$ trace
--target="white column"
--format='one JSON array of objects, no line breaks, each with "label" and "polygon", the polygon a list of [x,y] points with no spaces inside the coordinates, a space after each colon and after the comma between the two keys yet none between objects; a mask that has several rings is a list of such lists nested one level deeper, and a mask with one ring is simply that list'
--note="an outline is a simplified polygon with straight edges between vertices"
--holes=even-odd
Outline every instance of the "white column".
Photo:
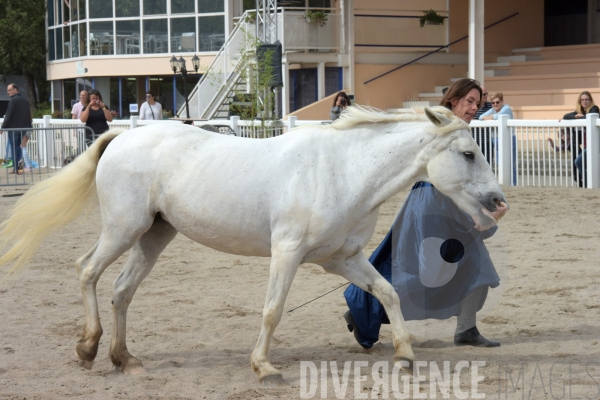
[{"label": "white column", "polygon": [[484,4],[484,0],[470,0],[469,9],[469,52],[468,56],[469,64],[469,78],[478,80],[483,86],[484,82]]},{"label": "white column", "polygon": [[317,96],[319,101],[325,97],[325,63],[323,62],[319,62],[317,68],[317,87],[318,91]]},{"label": "white column", "polygon": [[281,101],[282,107],[281,114],[284,118],[290,111],[289,105],[290,89],[289,68],[289,64],[286,62],[282,62],[282,75],[283,87],[281,93],[282,98]]},{"label": "white column", "polygon": [[596,189],[600,187],[600,163],[599,159],[600,153],[600,133],[596,123],[599,115],[594,113],[586,115],[586,155],[585,159],[586,171],[587,188]]},{"label": "white column", "polygon": [[354,75],[355,53],[354,49],[355,39],[355,28],[354,5],[354,0],[345,0],[345,10],[347,18],[347,31],[346,33],[348,38],[347,43],[348,48],[347,49],[349,57],[349,64],[347,74],[344,70],[345,76],[345,86],[349,91],[350,95],[355,93],[355,85],[354,83],[355,79]]}]

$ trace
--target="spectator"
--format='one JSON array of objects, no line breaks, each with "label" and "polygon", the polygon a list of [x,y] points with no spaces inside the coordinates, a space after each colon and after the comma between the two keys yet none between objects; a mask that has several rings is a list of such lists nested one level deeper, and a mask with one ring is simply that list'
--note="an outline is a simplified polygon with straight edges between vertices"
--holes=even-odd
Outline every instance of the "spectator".
[{"label": "spectator", "polygon": [[569,151],[571,150],[571,146],[570,133],[568,132],[563,128],[561,128],[560,131],[561,135],[560,136],[560,146],[555,146],[554,140],[550,137],[548,136],[546,139],[549,143],[552,149],[557,152],[562,151]]},{"label": "spectator", "polygon": [[[405,320],[444,319],[457,315],[457,323],[454,340],[456,346],[468,345],[480,347],[497,347],[500,343],[486,339],[479,332],[476,326],[476,313],[484,304],[489,287],[498,287],[499,279],[483,240],[493,235],[497,228],[493,227],[483,233],[476,230],[470,216],[456,206],[451,199],[442,194],[429,183],[417,182],[413,187],[389,233],[372,255],[369,260],[385,279],[392,281],[401,300],[400,305]],[[442,238],[460,238],[466,234],[469,239],[469,250],[465,250],[460,266],[463,279],[453,279],[454,284],[437,287],[434,292],[421,286],[409,271],[416,262],[419,270],[424,259],[439,259],[442,248],[429,252],[421,252],[424,240],[431,237]],[[343,314],[349,330],[354,332],[354,337],[363,348],[370,348],[379,338],[379,331],[382,323],[390,323],[380,302],[370,294],[351,284],[344,294],[350,310]],[[441,105],[452,110],[453,114],[469,123],[476,113],[481,97],[481,90],[477,82],[471,79],[463,79],[454,83],[443,97]],[[504,214],[499,206],[497,218]],[[427,304],[432,307],[419,307],[418,304]],[[406,290],[398,291],[398,287],[406,287]],[[425,293],[433,295],[424,299]]]},{"label": "spectator", "polygon": [[350,99],[345,92],[339,92],[334,99],[333,106],[330,111],[330,117],[332,121],[336,120],[340,115],[351,103]]},{"label": "spectator", "polygon": [[79,95],[80,101],[74,105],[71,111],[72,117],[72,119],[79,119],[82,112],[89,104],[89,94],[87,90],[82,90]]},{"label": "spectator", "polygon": [[510,120],[514,118],[513,113],[511,107],[503,102],[503,92],[498,92],[493,94],[491,104],[493,107],[479,116],[479,120],[497,120],[498,116],[504,114],[509,115]]},{"label": "spectator", "polygon": [[[471,128],[474,138],[481,149],[489,164],[492,164],[492,154],[490,138],[490,128],[484,128],[480,127],[476,128]],[[486,112],[492,108],[492,104],[488,100],[488,92],[485,87],[482,86],[482,99],[480,105],[480,107],[474,117],[475,120],[479,120],[481,115]]]},{"label": "spectator", "polygon": [[[492,108],[480,115],[479,120],[497,120],[499,115],[508,115],[510,120],[514,118],[511,107],[503,102],[503,92],[497,92],[492,95]],[[516,159],[516,136],[512,133],[512,141],[511,148],[512,158],[511,162],[512,168],[512,184],[516,186],[517,184]],[[492,149],[495,149],[496,158],[498,157],[497,138],[492,138],[491,141]]]},{"label": "spectator", "polygon": [[482,92],[482,97],[480,105],[480,107],[474,117],[474,119],[475,119],[479,120],[481,115],[483,114],[492,108],[492,103],[488,101],[488,92],[485,87],[481,86]]},{"label": "spectator", "polygon": [[[574,166],[577,168],[573,170],[574,181],[578,182],[579,187],[586,187],[586,170],[585,149],[586,145],[585,140],[585,129],[576,129],[574,139],[575,143],[572,144],[571,148],[574,159]],[[565,114],[562,118],[569,120],[586,118],[586,115],[590,113],[600,113],[598,106],[595,105],[591,93],[588,91],[583,91],[578,97],[575,111]]]},{"label": "spectator", "polygon": [[[32,112],[29,101],[20,95],[16,84],[12,83],[7,85],[7,92],[10,97],[9,103],[6,112],[1,128],[3,131],[7,128],[32,128]],[[13,168],[10,174],[17,174],[19,161],[24,157],[25,165],[25,172],[31,171],[31,161],[29,158],[26,146],[29,137],[27,131],[14,130],[8,132],[8,141],[11,147],[11,156],[13,163]]]},{"label": "spectator", "polygon": [[80,114],[80,120],[86,124],[86,126],[92,129],[94,133],[93,137],[86,129],[86,143],[89,147],[96,137],[105,132],[109,129],[107,122],[111,122],[113,118],[110,111],[103,102],[101,94],[98,90],[93,89],[89,92],[90,102],[88,107]]},{"label": "spectator", "polygon": [[147,101],[143,103],[140,110],[140,114],[139,119],[142,120],[162,120],[162,107],[160,103],[155,100],[155,94],[151,91],[146,91],[146,97]]}]

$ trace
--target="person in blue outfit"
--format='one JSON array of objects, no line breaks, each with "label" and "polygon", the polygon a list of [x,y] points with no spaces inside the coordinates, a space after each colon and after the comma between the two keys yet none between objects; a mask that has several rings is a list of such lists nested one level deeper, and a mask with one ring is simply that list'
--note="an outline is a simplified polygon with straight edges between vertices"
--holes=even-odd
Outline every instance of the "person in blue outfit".
[{"label": "person in blue outfit", "polygon": [[[509,119],[513,119],[514,117],[511,107],[503,101],[503,92],[497,92],[492,95],[492,108],[479,116],[479,120],[485,121],[486,120],[497,120],[499,115],[508,115]],[[512,134],[511,136],[512,143],[511,147],[512,153],[512,158],[511,162],[512,166],[512,181],[513,187],[517,185],[516,159],[517,155],[516,146],[516,135]],[[492,149],[495,149],[496,157],[498,157],[498,153],[497,138],[493,138],[491,142],[492,146]]]},{"label": "person in blue outfit", "polygon": [[[494,234],[498,227],[493,227],[486,231],[477,230],[471,217],[458,208],[450,199],[426,182],[416,182],[387,236],[371,256],[369,260],[385,279],[391,282],[399,296],[402,313],[405,320],[444,319],[457,315],[457,325],[454,337],[454,344],[487,347],[500,346],[499,342],[488,340],[479,333],[476,324],[476,313],[483,307],[489,287],[497,287],[500,280],[483,241]],[[375,297],[351,284],[344,293],[349,309],[344,315],[348,328],[362,348],[369,348],[378,341],[381,324],[390,323],[383,307]],[[476,113],[481,99],[481,88],[476,80],[464,79],[454,83],[442,98],[441,105],[451,109],[454,114],[469,123]],[[493,215],[498,219],[505,210]]]}]

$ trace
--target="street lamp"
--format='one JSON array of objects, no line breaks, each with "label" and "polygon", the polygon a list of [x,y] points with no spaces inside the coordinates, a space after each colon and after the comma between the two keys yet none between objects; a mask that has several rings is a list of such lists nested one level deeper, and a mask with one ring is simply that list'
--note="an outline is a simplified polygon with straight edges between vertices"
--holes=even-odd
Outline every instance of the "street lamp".
[{"label": "street lamp", "polygon": [[[187,77],[189,74],[186,67],[186,62],[182,56],[178,59],[173,55],[169,62],[172,70],[174,74],[180,73],[182,75],[184,84],[184,93],[186,109],[186,116],[188,120],[190,120],[187,87]],[[194,74],[198,74],[198,71],[200,67],[200,59],[195,53],[191,61],[194,70]]]}]

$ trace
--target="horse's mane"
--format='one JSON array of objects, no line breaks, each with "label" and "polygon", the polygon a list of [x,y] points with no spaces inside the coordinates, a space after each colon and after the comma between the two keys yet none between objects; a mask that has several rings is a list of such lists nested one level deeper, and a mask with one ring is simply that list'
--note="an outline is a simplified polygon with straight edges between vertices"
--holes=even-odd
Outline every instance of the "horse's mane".
[{"label": "horse's mane", "polygon": [[[340,117],[333,122],[330,127],[337,130],[345,130],[364,123],[378,123],[401,122],[425,122],[430,121],[424,113],[418,113],[416,109],[411,109],[404,112],[394,113],[388,113],[372,107],[356,105],[348,108],[341,113]],[[461,119],[457,117],[449,110],[442,106],[432,106],[431,110],[442,114],[451,120],[450,124],[440,127],[431,126],[428,131],[435,134],[442,134],[461,129],[468,129],[468,124]]]}]

